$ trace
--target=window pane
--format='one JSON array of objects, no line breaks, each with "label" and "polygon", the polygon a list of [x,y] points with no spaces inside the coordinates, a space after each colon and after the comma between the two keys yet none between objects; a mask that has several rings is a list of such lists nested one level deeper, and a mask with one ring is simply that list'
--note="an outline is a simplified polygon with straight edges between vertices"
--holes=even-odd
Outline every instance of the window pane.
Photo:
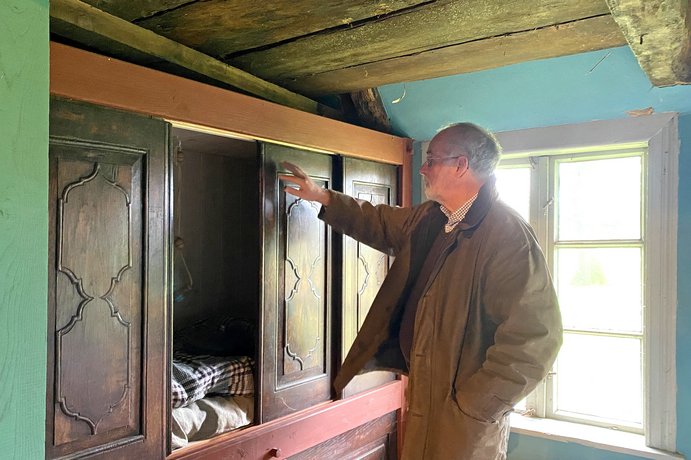
[{"label": "window pane", "polygon": [[641,156],[588,161],[558,162],[558,220],[557,229],[558,240],[636,239],[641,238]]},{"label": "window pane", "polygon": [[527,400],[528,399],[524,398],[522,400],[517,403],[514,407],[514,411],[518,412],[519,413],[524,413],[527,409]]},{"label": "window pane", "polygon": [[557,290],[565,329],[575,329],[606,330],[642,332],[642,305],[641,248],[559,248],[555,251],[556,267],[555,275]]},{"label": "window pane", "polygon": [[641,343],[640,339],[596,336],[564,333],[564,342],[558,358],[556,396],[556,412],[562,411],[630,423],[642,424],[642,385],[641,362]]},{"label": "window pane", "polygon": [[496,185],[500,198],[519,213],[525,220],[529,222],[530,216],[530,179],[531,170],[529,166],[517,168],[499,168],[494,172],[497,179]]}]

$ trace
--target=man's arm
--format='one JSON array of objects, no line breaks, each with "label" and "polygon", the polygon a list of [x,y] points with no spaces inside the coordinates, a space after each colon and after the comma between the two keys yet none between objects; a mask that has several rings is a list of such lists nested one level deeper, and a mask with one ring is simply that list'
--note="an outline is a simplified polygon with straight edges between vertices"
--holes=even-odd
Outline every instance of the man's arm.
[{"label": "man's arm", "polygon": [[281,165],[290,171],[293,175],[278,175],[279,179],[289,184],[285,188],[285,192],[303,199],[320,203],[323,207],[319,217],[336,230],[349,236],[380,251],[393,255],[397,254],[405,242],[413,214],[412,210],[408,208],[402,208],[385,205],[373,205],[366,201],[356,199],[344,194],[323,188],[315,184],[304,171],[294,164],[285,162]]}]

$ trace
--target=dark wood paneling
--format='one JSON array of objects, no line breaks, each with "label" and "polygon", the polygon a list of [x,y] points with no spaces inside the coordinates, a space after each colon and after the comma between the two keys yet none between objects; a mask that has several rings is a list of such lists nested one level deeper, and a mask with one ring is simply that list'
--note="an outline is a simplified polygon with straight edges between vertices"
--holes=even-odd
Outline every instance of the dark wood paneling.
[{"label": "dark wood paneling", "polygon": [[[259,227],[258,223],[259,171],[259,157],[256,143],[223,138],[203,144],[196,138],[187,142],[184,138],[180,142],[182,158],[174,160],[174,236],[184,239],[184,247],[181,251],[188,265],[193,282],[193,288],[174,301],[174,327],[178,330],[198,321],[213,317],[226,318],[243,318],[257,324],[259,305]],[[180,263],[179,256],[173,261]]]},{"label": "dark wood paneling", "polygon": [[290,460],[336,459],[343,460],[393,460],[397,459],[396,428],[396,414],[393,412],[371,421],[311,448],[290,457]]},{"label": "dark wood paneling", "polygon": [[165,296],[168,210],[166,152],[168,131],[166,124],[159,121],[78,103],[53,100],[51,104],[49,277],[46,454],[48,458],[98,452],[103,458],[112,456],[139,455],[150,458],[163,455],[166,425],[165,405],[167,365],[166,351],[167,309]]},{"label": "dark wood paneling", "polygon": [[[343,237],[342,326],[341,361],[345,358],[352,344],[387,273],[393,258],[349,237]],[[397,178],[398,172],[396,167],[357,159],[345,158],[343,162],[343,183],[345,194],[377,204],[396,205],[398,196]],[[344,397],[394,379],[394,374],[387,372],[370,372],[356,377],[344,390]]]},{"label": "dark wood paneling", "polygon": [[331,187],[332,162],[329,156],[310,153],[272,144],[263,144],[264,160],[262,173],[264,190],[261,202],[264,228],[263,306],[262,329],[263,344],[262,361],[260,419],[265,422],[327,400],[331,399],[331,248],[330,233],[325,224],[317,216],[321,205],[301,200],[283,191],[284,184],[278,182],[277,173],[287,173],[279,164],[283,161],[289,161],[300,165],[316,183],[325,187]]}]

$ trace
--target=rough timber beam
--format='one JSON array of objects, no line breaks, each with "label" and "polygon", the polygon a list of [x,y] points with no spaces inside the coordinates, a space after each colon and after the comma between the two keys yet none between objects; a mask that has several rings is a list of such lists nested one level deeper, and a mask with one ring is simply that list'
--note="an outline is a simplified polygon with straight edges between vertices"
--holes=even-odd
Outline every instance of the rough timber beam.
[{"label": "rough timber beam", "polygon": [[50,18],[109,39],[145,54],[160,58],[213,79],[230,85],[251,94],[273,102],[315,114],[323,114],[333,117],[339,117],[333,110],[315,101],[228,65],[209,56],[159,35],[77,0],[50,0]]},{"label": "rough timber beam", "polygon": [[[230,63],[253,74],[277,83],[357,66],[379,63],[477,42],[497,41],[509,34],[559,27],[586,19],[606,16],[611,17],[607,5],[601,0],[435,0],[421,3],[416,7],[383,17],[363,22],[347,28],[338,28],[298,38],[230,58]],[[612,20],[612,26],[617,34],[622,35]],[[357,89],[364,89],[379,85],[368,85]],[[586,46],[593,42],[586,40]],[[408,80],[401,77],[398,81]]]},{"label": "rough timber beam", "polygon": [[655,86],[667,86],[679,84],[691,84],[691,40],[689,10],[690,6],[688,0],[606,0],[614,18],[623,32],[641,67]]},{"label": "rough timber beam", "polygon": [[354,106],[354,109],[360,121],[367,127],[374,130],[386,133],[392,133],[392,128],[389,119],[377,88],[369,88],[362,90],[353,92],[349,95]]},{"label": "rough timber beam", "polygon": [[543,59],[626,45],[626,41],[614,20],[608,15],[580,20],[558,26],[551,26],[479,40],[389,59],[286,79],[277,83],[312,97],[327,94],[352,92],[402,81],[411,81],[479,71],[537,59]]}]

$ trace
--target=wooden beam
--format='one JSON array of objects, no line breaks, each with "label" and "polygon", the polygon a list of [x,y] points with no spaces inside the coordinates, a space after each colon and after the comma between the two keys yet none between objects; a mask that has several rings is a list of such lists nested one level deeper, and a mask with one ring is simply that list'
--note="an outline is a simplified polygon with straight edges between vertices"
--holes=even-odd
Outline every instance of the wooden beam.
[{"label": "wooden beam", "polygon": [[614,18],[623,32],[641,67],[655,86],[667,86],[679,84],[691,84],[691,22],[689,1],[685,0],[606,0]]},{"label": "wooden beam", "polygon": [[555,25],[590,17],[610,14],[606,4],[600,0],[437,0],[376,20],[368,21],[350,28],[327,31],[233,58],[230,63],[253,74],[276,82],[374,62],[379,62],[478,40]]},{"label": "wooden beam", "polygon": [[50,67],[50,92],[54,95],[144,114],[194,126],[205,131],[266,141],[322,152],[333,153],[401,165],[407,148],[407,139],[373,131],[327,118],[296,110],[255,98],[74,48],[51,42]]},{"label": "wooden beam", "polygon": [[577,21],[565,24],[496,37],[380,61],[283,81],[282,84],[304,94],[313,96],[354,91],[402,81],[411,81],[484,70],[527,61],[585,52],[625,45],[626,41],[614,20],[608,15]]},{"label": "wooden beam", "polygon": [[425,0],[391,0],[383,1],[361,0],[274,0],[262,2],[235,0],[203,0],[189,3],[181,7],[138,21],[138,25],[217,58],[222,59],[233,53],[286,41],[325,30],[349,26],[360,21],[386,15],[421,3]]},{"label": "wooden beam", "polygon": [[349,95],[352,101],[356,113],[359,119],[365,127],[373,129],[381,132],[390,133],[393,131],[387,114],[378,91],[376,88],[368,88],[363,90],[353,92]]},{"label": "wooden beam", "polygon": [[78,0],[50,0],[50,17],[118,42],[140,52],[160,58],[257,96],[284,105],[312,113],[333,115],[333,111],[310,99],[258,78],[244,71],[234,68],[211,57],[95,8]]},{"label": "wooden beam", "polygon": [[191,0],[130,0],[124,1],[102,0],[83,0],[87,3],[94,7],[121,18],[130,21],[137,19],[160,14],[168,10],[174,10],[189,2]]}]

